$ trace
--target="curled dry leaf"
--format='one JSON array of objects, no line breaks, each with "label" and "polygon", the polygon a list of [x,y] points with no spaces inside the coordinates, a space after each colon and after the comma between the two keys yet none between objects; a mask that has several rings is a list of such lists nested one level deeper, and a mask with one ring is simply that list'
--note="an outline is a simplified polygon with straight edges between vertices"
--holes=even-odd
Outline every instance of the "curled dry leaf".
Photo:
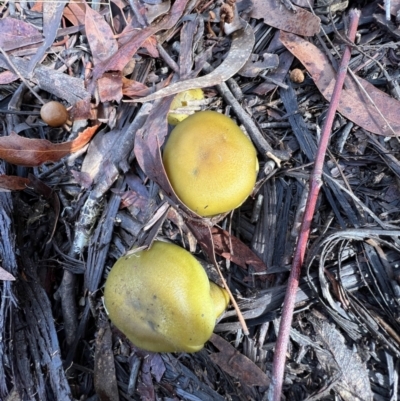
[{"label": "curled dry leaf", "polygon": [[40,43],[43,39],[43,37],[39,30],[35,28],[30,24],[21,20],[15,18],[7,17],[0,20],[0,46],[4,51],[8,51],[33,44]]},{"label": "curled dry leaf", "polygon": [[[267,268],[263,261],[255,254],[242,242],[237,238],[232,236],[226,231],[218,227],[213,227],[211,230],[216,253],[225,258],[246,269],[247,269],[247,265],[252,265],[258,273],[266,273]],[[265,280],[266,275],[260,276],[260,278]]]},{"label": "curled dry leaf", "polygon": [[75,140],[56,144],[44,139],[31,139],[20,136],[14,133],[8,136],[0,137],[0,157],[10,163],[23,166],[30,167],[38,166],[46,162],[55,162],[59,160],[63,157],[80,149],[87,144],[96,132],[98,125],[88,128],[79,135]]},{"label": "curled dry leaf", "polygon": [[160,149],[168,132],[167,115],[173,98],[165,98],[160,101],[158,105],[154,105],[144,126],[136,133],[134,151],[135,155],[140,166],[149,178],[155,182],[164,190],[167,195],[173,202],[180,203],[172,188],[167,177],[162,161]]},{"label": "curled dry leaf", "polygon": [[264,23],[276,28],[303,36],[312,36],[320,32],[320,19],[310,12],[298,7],[292,6],[296,8],[296,12],[287,9],[280,1],[268,0],[254,0],[253,8],[249,16],[258,19],[263,19]]},{"label": "curled dry leaf", "polygon": [[[399,132],[400,128],[400,102],[381,91],[376,88],[367,81],[358,77],[358,81],[375,104],[375,107],[353,79],[348,76],[345,81],[345,86],[342,91],[338,109],[341,114],[361,127],[376,134],[388,136],[393,136],[395,132]],[[322,95],[330,102],[331,99],[336,78],[336,73],[325,54],[312,44],[297,36],[283,31],[280,36],[281,41],[286,47],[304,66],[311,76]],[[385,118],[382,118],[376,108],[378,108]]]},{"label": "curled dry leaf", "polygon": [[122,73],[117,71],[118,72],[109,72],[104,74],[98,81],[98,89],[99,95],[101,102],[113,101],[120,102],[123,96],[122,88],[123,86],[122,77]]},{"label": "curled dry leaf", "polygon": [[122,92],[124,96],[132,97],[137,96],[145,96],[149,93],[151,89],[142,83],[139,82],[134,80],[129,79],[125,77],[122,77]]},{"label": "curled dry leaf", "polygon": [[0,192],[5,190],[6,191],[23,190],[30,184],[30,180],[27,178],[16,176],[0,175]]},{"label": "curled dry leaf", "polygon": [[147,51],[151,57],[155,58],[159,58],[159,53],[156,46],[157,46],[157,38],[156,40],[155,36],[150,36],[144,41],[141,47],[147,50]]},{"label": "curled dry leaf", "polygon": [[107,71],[122,71],[131,59],[132,57],[142,45],[146,39],[153,35],[161,30],[169,29],[176,25],[186,6],[188,0],[177,0],[170,11],[171,12],[157,24],[153,26],[149,26],[140,30],[134,30],[130,39],[125,42],[114,55],[114,56],[106,61],[99,64],[93,69],[93,80],[95,81]]},{"label": "curled dry leaf", "polygon": [[0,268],[0,281],[15,281],[15,277],[11,274],[1,267]]},{"label": "curled dry leaf", "polygon": [[145,102],[150,101],[191,89],[202,88],[216,85],[227,80],[235,74],[245,65],[251,54],[255,40],[253,29],[247,23],[245,29],[239,31],[235,31],[232,36],[233,38],[230,50],[224,61],[212,72],[204,76],[174,83],[165,88],[160,90],[153,94],[142,98],[135,99],[135,102]]},{"label": "curled dry leaf", "polygon": [[19,79],[18,75],[15,74],[10,71],[4,71],[0,73],[0,85],[5,85],[15,81]]},{"label": "curled dry leaf", "polygon": [[211,354],[210,359],[231,376],[240,380],[240,383],[250,386],[267,386],[270,384],[270,380],[266,374],[253,362],[225,340],[214,333],[209,340],[214,346],[220,350],[220,352]]},{"label": "curled dry leaf", "polygon": [[69,1],[67,6],[64,10],[64,14],[63,12],[64,17],[68,19],[72,24],[76,26],[80,25],[84,26],[85,22],[85,9],[84,5],[85,4],[80,1],[76,0],[73,0]]},{"label": "curled dry leaf", "polygon": [[[29,76],[29,61],[19,57],[10,57],[13,63],[23,77],[38,85],[42,89],[54,95],[60,99],[62,99],[73,105],[81,101],[90,101],[90,94],[86,91],[84,82],[82,79],[73,77],[45,66],[40,65],[36,66],[31,76]],[[0,67],[10,70],[12,70],[4,56],[0,54]]]},{"label": "curled dry leaf", "polygon": [[118,48],[117,42],[110,26],[105,20],[103,16],[86,4],[85,23],[85,27],[86,33],[92,54],[94,63],[94,65],[107,60],[117,52]]},{"label": "curled dry leaf", "polygon": [[171,2],[169,0],[167,1],[163,1],[159,3],[153,5],[147,4],[144,5],[146,10],[146,18],[149,24],[151,23],[160,16],[168,12],[171,6]]},{"label": "curled dry leaf", "polygon": [[65,6],[64,2],[45,1],[43,4],[43,34],[45,38],[44,43],[40,46],[36,52],[31,58],[29,62],[28,71],[29,75],[33,71],[37,63],[39,63],[45,54],[48,48],[52,46],[57,36],[57,33]]},{"label": "curled dry leaf", "polygon": [[262,56],[262,60],[258,60],[258,55],[253,55],[256,56],[256,60],[254,61],[250,58],[245,64],[238,72],[239,75],[246,77],[256,77],[267,69],[271,69],[275,70],[279,64],[279,59],[278,55],[274,54],[264,53]]},{"label": "curled dry leaf", "polygon": [[345,338],[335,326],[327,322],[324,318],[319,320],[318,315],[315,314],[310,316],[309,320],[312,324],[317,334],[317,341],[321,343],[324,351],[315,347],[317,357],[323,369],[331,375],[337,374],[338,378],[333,387],[341,396],[346,401],[371,401],[374,399],[365,363],[362,362],[358,354],[346,346]]}]

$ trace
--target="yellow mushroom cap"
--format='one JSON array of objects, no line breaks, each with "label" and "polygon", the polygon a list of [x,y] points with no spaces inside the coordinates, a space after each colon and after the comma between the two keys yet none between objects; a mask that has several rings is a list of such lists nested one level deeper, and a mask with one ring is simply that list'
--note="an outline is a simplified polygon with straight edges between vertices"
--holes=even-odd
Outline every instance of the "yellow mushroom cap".
[{"label": "yellow mushroom cap", "polygon": [[[183,108],[188,105],[188,101],[198,100],[202,100],[204,97],[204,92],[200,89],[191,89],[186,91],[178,93],[174,98],[170,106],[170,110],[174,110],[179,108]],[[176,125],[178,124],[189,116],[189,114],[169,113],[168,116],[168,123],[172,125]]]},{"label": "yellow mushroom cap", "polygon": [[210,281],[210,294],[214,304],[216,317],[218,318],[226,309],[230,301],[228,292],[225,289]]},{"label": "yellow mushroom cap", "polygon": [[250,194],[255,184],[258,170],[258,163],[254,146],[233,120],[223,115],[213,111],[202,111],[190,116],[175,127],[166,143],[163,155],[163,160],[166,172],[174,190],[183,203],[196,213],[202,216],[210,216],[227,212],[240,206]]},{"label": "yellow mushroom cap", "polygon": [[105,306],[111,320],[117,328],[125,334],[131,342],[140,348],[155,352],[194,352],[199,351],[210,337],[214,329],[217,313],[210,291],[210,282],[201,264],[186,250],[176,245],[162,242],[155,242],[150,250],[142,251],[120,258],[111,269],[105,285],[104,300]]}]

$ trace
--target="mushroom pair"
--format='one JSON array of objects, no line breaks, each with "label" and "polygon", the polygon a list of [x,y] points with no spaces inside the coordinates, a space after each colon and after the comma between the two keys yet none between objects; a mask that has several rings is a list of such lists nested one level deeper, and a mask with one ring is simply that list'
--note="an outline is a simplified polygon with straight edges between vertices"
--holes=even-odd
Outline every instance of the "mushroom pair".
[{"label": "mushroom pair", "polygon": [[[111,321],[138,347],[155,352],[195,352],[201,349],[212,334],[217,317],[225,310],[229,300],[227,292],[215,284],[210,282],[202,266],[189,252],[175,245],[162,242],[155,242],[150,250],[142,251],[120,258],[113,267],[106,281],[104,297],[105,305]],[[254,187],[258,170],[258,163],[254,146],[232,119],[213,111],[201,111],[182,120],[172,131],[166,143],[163,154],[163,161],[167,175],[176,194],[187,207],[200,216],[212,216],[228,212],[241,205],[250,194]]]}]

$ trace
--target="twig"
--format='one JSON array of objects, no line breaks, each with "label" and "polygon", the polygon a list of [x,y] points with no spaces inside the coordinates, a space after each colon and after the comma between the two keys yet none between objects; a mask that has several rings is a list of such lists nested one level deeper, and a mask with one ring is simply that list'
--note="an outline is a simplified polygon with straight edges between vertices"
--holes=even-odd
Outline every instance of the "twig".
[{"label": "twig", "polygon": [[[346,75],[347,69],[351,54],[351,46],[346,46],[338,72],[335,85],[324,126],[322,130],[321,137],[315,162],[313,172],[310,178],[310,191],[308,197],[307,204],[303,218],[299,238],[293,260],[292,267],[288,282],[280,325],[279,333],[275,349],[272,376],[272,380],[268,395],[268,400],[273,401],[279,401],[281,397],[282,385],[283,381],[287,347],[288,343],[295,301],[295,297],[298,286],[301,269],[303,262],[311,224],[314,213],[319,192],[322,185],[322,176],[324,160],[331,130]],[[350,19],[348,36],[349,40],[353,42],[356,34],[360,14],[359,10],[351,10],[349,14]]]},{"label": "twig", "polygon": [[0,47],[0,51],[9,65],[13,70],[13,73],[17,75],[26,86],[33,95],[37,98],[40,103],[40,104],[44,104],[44,102],[40,96],[33,90],[28,81],[24,78],[6,52],[4,51],[2,47]]},{"label": "twig", "polygon": [[[264,137],[250,116],[246,112],[234,96],[225,82],[223,82],[216,86],[222,97],[232,108],[238,119],[244,126],[259,152],[264,157],[269,157],[274,156],[273,159],[278,163],[283,160],[289,160],[290,157],[287,151],[274,150]],[[202,70],[208,74],[214,69],[206,62]]]},{"label": "twig", "polygon": [[[103,169],[100,174],[102,178],[98,180],[81,210],[79,218],[75,224],[75,233],[73,242],[68,256],[75,258],[81,258],[84,251],[87,247],[103,203],[104,196],[114,183],[118,177],[118,169],[128,158],[132,148],[136,132],[144,123],[152,106],[149,104],[141,107],[131,124],[121,133],[118,139],[118,146],[114,146],[115,154],[111,151],[107,154],[112,160],[103,160]],[[75,299],[76,281],[76,275],[65,269],[59,290],[63,315],[66,340],[69,346],[73,346],[78,326],[78,317]],[[112,164],[116,167],[111,171],[106,170],[108,163]]]}]

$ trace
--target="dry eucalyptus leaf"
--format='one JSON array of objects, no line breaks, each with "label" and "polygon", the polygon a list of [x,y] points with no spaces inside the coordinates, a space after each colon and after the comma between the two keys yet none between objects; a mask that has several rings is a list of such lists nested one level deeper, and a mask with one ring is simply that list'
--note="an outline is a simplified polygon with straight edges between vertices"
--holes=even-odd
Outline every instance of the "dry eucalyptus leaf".
[{"label": "dry eucalyptus leaf", "polygon": [[107,60],[115,54],[118,50],[118,45],[113,32],[109,24],[100,13],[99,13],[86,4],[85,23],[85,28],[88,41],[93,57],[94,65]]},{"label": "dry eucalyptus leaf", "polygon": [[85,22],[85,8],[84,3],[83,3],[78,0],[70,0],[67,6],[64,10],[63,15],[72,24],[76,26],[80,25],[84,26]]},{"label": "dry eucalyptus leaf", "polygon": [[44,42],[39,48],[36,53],[32,56],[30,62],[29,60],[28,73],[30,74],[32,73],[37,63],[39,63],[45,54],[48,48],[52,46],[57,36],[57,33],[66,3],[61,1],[60,2],[46,1],[43,4],[43,34],[45,38]]},{"label": "dry eucalyptus leaf", "polygon": [[0,19],[0,45],[4,51],[8,51],[16,49],[25,46],[38,43],[42,41],[43,39],[42,35],[39,30],[38,30],[30,24],[24,21],[9,17],[4,17],[6,18]]},{"label": "dry eucalyptus leaf", "polygon": [[220,352],[211,354],[210,359],[231,376],[237,378],[243,384],[250,386],[267,386],[270,384],[270,380],[266,374],[253,362],[225,340],[215,334],[213,334],[209,341],[220,350]]},{"label": "dry eucalyptus leaf", "polygon": [[264,53],[262,56],[263,60],[258,60],[258,56],[259,55],[255,55],[257,59],[253,61],[252,56],[245,64],[238,72],[239,75],[246,77],[256,77],[267,69],[271,69],[275,70],[279,65],[279,56],[276,54]]},{"label": "dry eucalyptus leaf", "polygon": [[30,180],[26,178],[17,176],[4,175],[0,175],[0,192],[6,191],[23,190],[30,184]]},{"label": "dry eucalyptus leaf", "polygon": [[[69,104],[74,105],[80,101],[86,99],[90,99],[90,94],[86,91],[83,79],[73,77],[38,64],[34,70],[31,77],[29,77],[30,81],[38,85],[42,89],[54,95],[60,99],[66,100]],[[29,73],[29,61],[18,57],[10,57],[13,63],[23,77],[28,79]],[[7,69],[13,72],[13,68],[9,66],[3,55],[0,55],[0,67]]]},{"label": "dry eucalyptus leaf", "polygon": [[339,373],[338,380],[334,385],[335,389],[345,401],[372,401],[373,397],[368,374],[365,363],[362,363],[357,353],[355,353],[346,346],[344,337],[334,325],[328,322],[311,315],[309,319],[318,335],[319,342],[322,342],[324,349],[328,352],[321,352],[317,347],[315,350],[318,360],[326,371],[332,376],[336,373]]},{"label": "dry eucalyptus leaf", "polygon": [[97,130],[98,126],[88,128],[79,135],[75,140],[61,143],[53,143],[47,140],[41,139],[32,139],[23,137],[18,135],[13,132],[8,136],[0,137],[0,158],[12,164],[30,167],[38,166],[46,162],[55,162],[59,160],[63,157],[80,149],[88,143]]},{"label": "dry eucalyptus leaf", "polygon": [[249,16],[258,19],[263,19],[264,23],[276,28],[303,36],[313,36],[320,32],[320,19],[312,13],[294,5],[296,12],[287,9],[280,1],[270,0],[254,0],[254,5]]},{"label": "dry eucalyptus leaf", "polygon": [[150,95],[143,98],[134,99],[135,102],[145,102],[150,101],[178,93],[186,90],[207,87],[216,85],[227,80],[239,71],[247,61],[251,54],[255,41],[254,33],[252,27],[247,24],[244,30],[235,31],[232,36],[233,38],[231,47],[227,56],[223,62],[212,72],[204,76],[186,80],[175,83]]},{"label": "dry eucalyptus leaf", "polygon": [[[354,80],[348,76],[345,81],[345,86],[342,91],[339,103],[338,110],[341,114],[361,127],[376,134],[382,135],[393,136],[395,132],[399,132],[400,128],[400,117],[399,112],[400,106],[400,102],[375,87],[367,81],[359,77],[357,78],[361,86],[365,89],[366,94],[360,88]],[[330,102],[336,78],[336,73],[329,60],[324,53],[311,43],[295,35],[281,31],[280,40],[284,45],[304,66],[310,74],[322,95]],[[373,101],[373,105],[368,98],[366,92]],[[380,113],[376,110],[380,109]],[[383,114],[384,118],[379,114]]]},{"label": "dry eucalyptus leaf", "polygon": [[0,266],[0,281],[15,281],[15,277]]},{"label": "dry eucalyptus leaf", "polygon": [[169,10],[171,6],[171,4],[169,0],[156,4],[152,5],[148,4],[145,4],[147,22],[150,24],[157,18],[162,15],[166,14]]},{"label": "dry eucalyptus leaf", "polygon": [[[252,265],[258,273],[267,273],[267,267],[261,259],[246,245],[237,238],[231,235],[226,231],[221,228],[214,226],[211,230],[216,253],[225,258],[246,269],[247,269],[247,265]],[[260,280],[265,280],[267,276],[260,276]]]},{"label": "dry eucalyptus leaf", "polygon": [[173,6],[167,15],[157,23],[148,26],[140,30],[131,30],[130,27],[127,27],[131,32],[124,42],[124,43],[113,56],[106,61],[99,64],[93,70],[92,84],[107,71],[122,71],[147,38],[162,30],[169,29],[175,26],[181,17],[187,4],[187,0],[176,0]]}]

